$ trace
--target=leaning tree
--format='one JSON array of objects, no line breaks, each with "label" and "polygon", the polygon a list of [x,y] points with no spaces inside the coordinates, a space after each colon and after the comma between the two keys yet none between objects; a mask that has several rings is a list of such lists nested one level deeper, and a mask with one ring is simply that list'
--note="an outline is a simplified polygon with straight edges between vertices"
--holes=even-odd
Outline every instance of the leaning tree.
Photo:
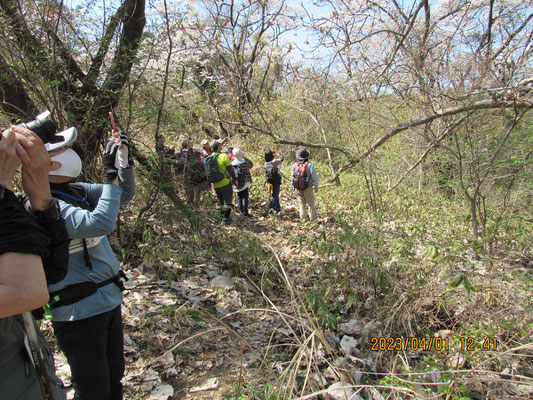
[{"label": "leaning tree", "polygon": [[77,149],[84,161],[90,161],[98,151],[109,127],[108,113],[116,107],[135,61],[145,25],[145,0],[124,0],[108,3],[106,8],[94,8],[95,4],[82,6],[78,9],[68,9],[62,0],[37,1],[0,0],[1,15],[0,73],[1,104],[2,110],[12,121],[33,119],[38,112],[48,108],[59,125],[77,127],[79,134]]}]

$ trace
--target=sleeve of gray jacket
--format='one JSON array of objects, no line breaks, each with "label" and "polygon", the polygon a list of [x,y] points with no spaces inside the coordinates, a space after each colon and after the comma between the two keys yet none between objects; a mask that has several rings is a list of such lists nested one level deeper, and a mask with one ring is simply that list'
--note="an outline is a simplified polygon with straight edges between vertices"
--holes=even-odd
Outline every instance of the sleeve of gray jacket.
[{"label": "sleeve of gray jacket", "polygon": [[273,160],[272,159],[272,164],[277,168],[281,165],[284,160],[284,156],[282,155],[280,155],[280,157]]},{"label": "sleeve of gray jacket", "polygon": [[313,183],[315,188],[318,188],[319,184],[317,173],[315,167],[313,163],[309,163],[309,172]]}]

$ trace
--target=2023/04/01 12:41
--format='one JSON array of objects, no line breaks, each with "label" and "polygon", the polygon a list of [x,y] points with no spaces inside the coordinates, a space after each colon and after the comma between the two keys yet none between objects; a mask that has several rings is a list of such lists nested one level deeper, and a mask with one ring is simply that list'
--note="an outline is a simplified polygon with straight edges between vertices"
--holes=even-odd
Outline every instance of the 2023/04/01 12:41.
[{"label": "2023/04/01 12:41", "polygon": [[[449,351],[451,341],[449,337],[444,338],[438,337],[375,337],[370,339],[370,351],[405,351],[409,350],[416,351],[418,350],[427,351],[433,350],[438,351]],[[479,340],[472,337],[459,337],[459,351],[469,351],[482,350],[493,351],[497,350],[498,344],[498,339],[491,337],[486,337]]]}]

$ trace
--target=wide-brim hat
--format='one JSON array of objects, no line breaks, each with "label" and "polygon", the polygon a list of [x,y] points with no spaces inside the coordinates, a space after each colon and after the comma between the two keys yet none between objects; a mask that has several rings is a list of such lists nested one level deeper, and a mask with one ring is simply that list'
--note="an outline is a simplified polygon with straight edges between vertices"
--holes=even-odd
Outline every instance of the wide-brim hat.
[{"label": "wide-brim hat", "polygon": [[309,150],[307,148],[303,147],[301,148],[299,148],[296,152],[296,156],[297,160],[306,160],[309,158],[310,154]]},{"label": "wide-brim hat", "polygon": [[232,152],[236,159],[240,161],[244,160],[245,154],[245,153],[242,149],[238,148],[234,148]]}]

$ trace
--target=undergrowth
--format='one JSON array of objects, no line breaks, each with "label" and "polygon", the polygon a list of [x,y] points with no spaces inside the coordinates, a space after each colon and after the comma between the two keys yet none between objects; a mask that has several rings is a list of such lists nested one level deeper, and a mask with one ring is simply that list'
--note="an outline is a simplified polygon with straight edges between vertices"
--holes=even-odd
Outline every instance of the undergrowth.
[{"label": "undergrowth", "polygon": [[[226,229],[215,221],[216,212],[209,208],[195,211],[192,221],[168,205],[157,207],[151,217],[128,224],[124,230],[125,242],[135,243],[141,240],[140,253],[145,264],[171,259],[183,266],[193,265],[198,258],[219,260],[233,276],[245,279],[255,291],[256,299],[243,307],[266,307],[276,312],[292,335],[290,341],[280,344],[273,340],[267,348],[259,349],[262,361],[252,382],[239,382],[227,389],[226,398],[245,399],[287,399],[321,392],[328,384],[317,377],[328,365],[332,367],[341,354],[325,338],[330,332],[342,338],[341,324],[353,320],[362,323],[357,358],[364,361],[353,367],[362,377],[359,382],[349,377],[354,388],[374,386],[390,398],[437,396],[448,399],[492,399],[506,393],[507,398],[518,398],[524,377],[531,376],[532,328],[531,267],[520,267],[513,261],[520,257],[528,258],[532,239],[531,216],[489,219],[484,240],[471,240],[468,217],[461,199],[433,191],[430,195],[414,191],[387,192],[379,186],[380,208],[372,211],[361,178],[348,174],[343,179],[343,186],[320,189],[317,197],[321,218],[318,222],[294,221],[288,205],[294,202],[294,193],[282,186],[282,203],[288,217],[271,216],[263,220],[277,230],[277,243],[267,240],[262,231],[241,230],[238,226]],[[446,348],[387,350],[375,352],[371,348],[372,338],[438,338],[446,342]],[[261,177],[255,177],[251,201],[265,205],[268,199],[262,192]],[[189,310],[188,316],[201,329],[205,329],[205,316]],[[160,278],[172,280],[180,277],[159,269]],[[276,304],[283,296],[287,299],[282,310]],[[277,365],[276,378],[272,378],[272,365]],[[136,244],[125,254],[133,257]],[[216,319],[208,322],[208,326],[217,326]]]}]

